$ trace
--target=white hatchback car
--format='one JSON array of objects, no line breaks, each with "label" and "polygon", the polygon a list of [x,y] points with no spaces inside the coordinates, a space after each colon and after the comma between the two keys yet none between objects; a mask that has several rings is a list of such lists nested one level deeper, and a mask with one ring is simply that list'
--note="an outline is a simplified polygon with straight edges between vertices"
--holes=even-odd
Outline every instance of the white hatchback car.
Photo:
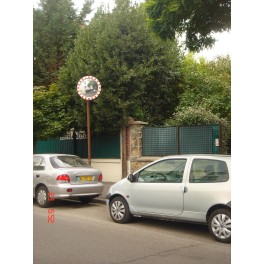
[{"label": "white hatchback car", "polygon": [[54,199],[77,198],[83,203],[89,203],[94,198],[99,196],[103,192],[102,173],[97,169],[95,169],[90,166],[79,157],[74,155],[62,154],[37,154],[33,156],[33,195],[40,207],[49,207]]},{"label": "white hatchback car", "polygon": [[129,221],[132,216],[143,217],[149,217],[174,220],[194,222],[208,224],[209,230],[215,239],[221,242],[230,243],[231,237],[231,157],[222,155],[180,155],[165,157],[151,163],[111,186],[107,195],[107,202],[112,220],[118,223],[125,223]]}]

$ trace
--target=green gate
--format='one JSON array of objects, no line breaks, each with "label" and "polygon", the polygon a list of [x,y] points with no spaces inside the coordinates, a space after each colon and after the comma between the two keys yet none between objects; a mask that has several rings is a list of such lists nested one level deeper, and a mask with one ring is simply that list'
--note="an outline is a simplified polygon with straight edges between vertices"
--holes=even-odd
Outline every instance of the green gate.
[{"label": "green gate", "polygon": [[220,154],[220,148],[218,142],[220,142],[220,138],[219,125],[201,125],[199,126],[191,126],[169,127],[147,127],[143,128],[142,148],[142,152],[143,156],[161,156],[183,154]]}]

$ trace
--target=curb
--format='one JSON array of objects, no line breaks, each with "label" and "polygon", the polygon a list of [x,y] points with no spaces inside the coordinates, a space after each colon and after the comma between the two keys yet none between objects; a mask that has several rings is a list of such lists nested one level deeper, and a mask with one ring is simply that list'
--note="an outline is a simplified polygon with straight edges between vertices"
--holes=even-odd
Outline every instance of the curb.
[{"label": "curb", "polygon": [[106,205],[106,199],[100,198],[96,197],[98,198],[94,198],[92,201],[92,202],[97,203],[103,204]]}]

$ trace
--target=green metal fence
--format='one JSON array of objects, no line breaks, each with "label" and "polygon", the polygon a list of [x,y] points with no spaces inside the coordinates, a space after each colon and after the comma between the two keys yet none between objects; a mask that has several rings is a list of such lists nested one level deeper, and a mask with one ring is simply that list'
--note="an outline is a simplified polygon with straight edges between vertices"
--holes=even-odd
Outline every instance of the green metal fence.
[{"label": "green metal fence", "polygon": [[170,127],[147,127],[143,128],[142,148],[142,152],[143,156],[161,156],[183,154],[220,154],[220,146],[215,143],[221,141],[220,136],[219,125],[204,125],[202,126],[192,126]]},{"label": "green metal fence", "polygon": [[[191,126],[169,127],[145,127],[142,131],[142,156],[161,156],[183,154],[221,154],[220,145],[221,145],[220,130],[219,125],[204,125],[202,126]],[[86,159],[88,155],[87,144],[87,138],[81,139],[63,138],[62,140],[58,139],[50,139],[43,141],[38,141],[36,145],[35,152],[36,154],[45,153],[57,153],[74,154]],[[107,158],[120,159],[120,135],[118,134],[112,136],[93,136],[91,139],[91,158]],[[220,144],[216,144],[218,141]]]},{"label": "green metal fence", "polygon": [[177,128],[175,127],[144,127],[142,133],[142,155],[145,156],[159,156],[172,155],[177,153]]},{"label": "green metal fence", "polygon": [[[72,154],[80,156],[82,158],[87,158],[88,154],[87,139],[85,138],[80,139],[51,139],[39,141],[37,142],[35,152],[36,154],[47,153],[55,153]],[[120,159],[120,138],[119,134],[112,136],[96,136],[91,138],[91,158],[107,158]]]}]

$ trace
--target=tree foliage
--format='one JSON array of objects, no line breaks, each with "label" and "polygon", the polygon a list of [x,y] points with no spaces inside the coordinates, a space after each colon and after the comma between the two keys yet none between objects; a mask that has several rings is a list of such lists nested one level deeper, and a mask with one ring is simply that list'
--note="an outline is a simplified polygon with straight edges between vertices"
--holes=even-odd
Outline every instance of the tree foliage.
[{"label": "tree foliage", "polygon": [[60,136],[69,128],[73,121],[72,117],[67,110],[69,98],[60,92],[55,84],[52,84],[49,88],[41,87],[35,87],[33,94],[33,98],[34,102],[33,107],[33,139],[35,143],[37,140],[50,138]]},{"label": "tree foliage", "polygon": [[222,136],[223,144],[222,149],[223,153],[228,153],[228,142],[231,136],[231,64],[230,57],[218,57],[216,60],[208,62],[202,58],[198,63],[194,58],[192,54],[190,54],[184,58],[182,66],[183,80],[183,92],[180,96],[180,103],[172,117],[165,121],[165,125],[171,126],[192,125],[221,124],[222,128]]},{"label": "tree foliage", "polygon": [[203,59],[197,62],[194,58],[192,54],[190,54],[184,58],[183,63],[182,72],[184,77],[183,86],[183,92],[180,96],[180,102],[178,110],[189,106],[194,107],[199,105],[208,110],[219,117],[231,122],[231,61],[229,56],[221,57],[209,62]]},{"label": "tree foliage", "polygon": [[165,125],[170,126],[181,126],[186,125],[184,126],[193,125],[202,125],[213,124],[217,124],[222,121],[224,121],[218,116],[214,114],[209,110],[200,105],[194,105],[196,106],[192,106],[184,107],[179,110],[175,113],[174,113],[172,118],[166,120]]},{"label": "tree foliage", "polygon": [[[99,97],[91,102],[91,113],[92,131],[109,133],[113,131],[117,131],[126,123],[129,116],[137,120],[145,121],[152,125],[163,125],[165,119],[169,125],[183,124],[206,124],[231,119],[231,95],[230,91],[231,83],[231,65],[229,57],[221,57],[212,62],[208,62],[204,60],[196,61],[191,54],[183,58],[180,54],[177,43],[173,40],[158,38],[147,25],[147,17],[145,9],[141,6],[131,5],[129,0],[116,0],[116,6],[112,13],[105,13],[101,8],[89,24],[85,26],[85,14],[90,12],[91,1],[87,0],[81,13],[77,15],[71,0],[41,0],[41,9],[34,9],[34,44],[33,48],[34,58],[34,84],[49,87],[45,89],[35,90],[33,95],[34,103],[34,140],[60,136],[69,128],[86,129],[86,102],[77,95],[76,87],[77,83],[83,76],[92,75],[98,78],[102,85],[102,91]],[[55,80],[56,84],[49,85]]]},{"label": "tree foliage", "polygon": [[165,39],[167,38],[174,39],[175,37],[175,32],[180,34],[185,33],[186,35],[185,43],[187,48],[191,51],[198,51],[202,48],[207,47],[212,47],[215,41],[212,35],[212,33],[230,30],[231,26],[231,0],[153,0],[148,0],[146,3],[146,9],[149,17],[149,21],[152,28],[159,36]]},{"label": "tree foliage", "polygon": [[36,9],[33,9],[33,59],[34,57],[33,66],[33,81],[35,86],[47,86],[57,81],[58,72],[64,63],[69,51],[74,47],[74,42],[81,25],[83,25],[87,14],[91,13],[91,5],[93,1],[89,0],[86,0],[79,15],[77,15],[77,10],[75,10],[72,0],[40,0],[40,7]]},{"label": "tree foliage", "polygon": [[97,132],[119,130],[121,126],[125,124],[129,115],[138,120],[143,120],[152,124],[162,124],[165,118],[171,116],[177,104],[180,91],[181,76],[179,71],[180,67],[180,56],[176,41],[163,41],[155,36],[148,27],[146,21],[146,15],[143,8],[131,5],[129,0],[116,1],[116,6],[112,13],[105,13],[100,11],[86,28],[82,29],[76,43],[75,49],[68,57],[65,67],[60,71],[59,84],[61,90],[70,95],[72,99],[71,103],[73,108],[78,111],[78,125],[85,127],[86,121],[86,110],[84,100],[79,97],[76,91],[77,82],[84,76],[91,75],[99,79],[102,86],[102,91],[98,98],[91,102],[91,114],[93,130]]}]

